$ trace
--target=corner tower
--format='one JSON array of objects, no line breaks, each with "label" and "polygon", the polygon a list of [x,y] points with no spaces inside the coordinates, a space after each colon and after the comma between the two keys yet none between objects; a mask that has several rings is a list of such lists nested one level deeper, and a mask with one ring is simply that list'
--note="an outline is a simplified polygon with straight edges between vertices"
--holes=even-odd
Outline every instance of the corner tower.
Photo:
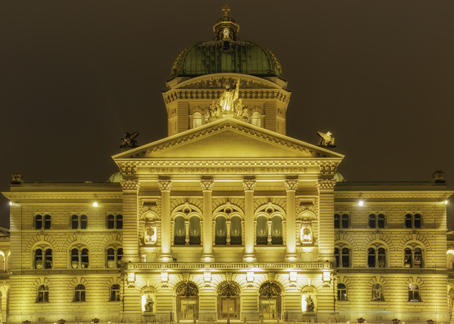
[{"label": "corner tower", "polygon": [[286,135],[286,113],[290,98],[291,92],[287,90],[287,83],[283,78],[281,65],[275,55],[268,49],[256,43],[239,39],[238,34],[240,27],[232,17],[228,15],[229,7],[223,7],[224,15],[218,19],[213,27],[215,36],[212,40],[199,42],[183,50],[172,65],[171,78],[166,84],[167,89],[163,94],[168,116],[168,132],[169,136],[206,124],[225,117],[234,117],[260,127],[282,134]]}]

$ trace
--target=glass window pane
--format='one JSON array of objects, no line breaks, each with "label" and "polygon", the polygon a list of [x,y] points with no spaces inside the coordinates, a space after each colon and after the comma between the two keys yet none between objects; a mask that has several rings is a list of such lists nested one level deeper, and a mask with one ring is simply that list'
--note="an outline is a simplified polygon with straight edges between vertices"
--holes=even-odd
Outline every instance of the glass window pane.
[{"label": "glass window pane", "polygon": [[346,228],[345,229],[349,228],[349,215],[345,214],[343,215],[342,216],[342,228]]},{"label": "glass window pane", "polygon": [[237,216],[235,216],[231,218],[231,223],[230,232],[231,242],[229,242],[233,245],[241,245],[242,243],[242,231],[241,218]]},{"label": "glass window pane", "polygon": [[385,228],[385,216],[382,214],[381,213],[378,217],[378,228]]},{"label": "glass window pane", "polygon": [[174,245],[184,245],[185,243],[186,232],[185,221],[184,217],[180,216],[179,216],[175,218],[174,225]]},{"label": "glass window pane", "polygon": [[116,218],[116,228],[118,229],[122,229],[123,227],[123,219],[122,215],[117,215]]},{"label": "glass window pane", "polygon": [[256,231],[256,239],[257,245],[264,244],[266,245],[268,243],[267,239],[268,237],[268,233],[267,218],[263,216],[259,216],[258,218],[257,216]]},{"label": "glass window pane", "polygon": [[376,228],[376,215],[372,214],[370,215],[369,216],[369,228]]},{"label": "glass window pane", "polygon": [[368,267],[373,267],[377,266],[375,264],[375,249],[371,248],[369,248],[368,251]]},{"label": "glass window pane", "polygon": [[405,227],[408,228],[412,228],[412,215],[408,214],[405,217]]},{"label": "glass window pane", "polygon": [[51,227],[51,216],[49,215],[45,215],[44,220],[44,229],[50,229]]},{"label": "glass window pane", "polygon": [[227,232],[226,221],[225,217],[221,216],[220,216],[216,218],[215,223],[215,244],[218,245],[226,245],[227,243]]},{"label": "glass window pane", "polygon": [[201,237],[200,218],[196,216],[194,216],[190,218],[189,223],[189,244],[194,245],[200,245],[201,243]]},{"label": "glass window pane", "polygon": [[334,216],[334,228],[340,228],[340,215],[336,214]]},{"label": "glass window pane", "polygon": [[87,229],[88,221],[87,217],[86,215],[82,215],[81,218],[81,229]]},{"label": "glass window pane", "polygon": [[41,215],[37,215],[35,218],[35,229],[42,229],[42,217]]},{"label": "glass window pane", "polygon": [[415,228],[421,228],[421,215],[417,214],[415,214],[414,219],[414,224]]},{"label": "glass window pane", "polygon": [[112,215],[108,215],[107,222],[107,228],[110,229],[114,229],[114,216]]},{"label": "glass window pane", "polygon": [[72,229],[78,229],[78,217],[77,215],[73,215],[72,218]]},{"label": "glass window pane", "polygon": [[272,244],[276,244],[279,245],[283,244],[282,233],[282,218],[278,216],[274,216],[272,219],[271,232],[272,240]]}]

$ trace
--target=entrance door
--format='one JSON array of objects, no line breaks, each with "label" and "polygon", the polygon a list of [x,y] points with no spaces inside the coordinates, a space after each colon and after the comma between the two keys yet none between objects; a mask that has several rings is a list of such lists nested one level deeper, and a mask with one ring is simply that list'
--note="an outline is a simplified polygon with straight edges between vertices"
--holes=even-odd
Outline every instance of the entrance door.
[{"label": "entrance door", "polygon": [[219,313],[219,317],[222,318],[237,318],[238,316],[237,311],[239,307],[238,303],[238,299],[236,298],[218,297],[220,298],[219,303],[220,308]]},{"label": "entrance door", "polygon": [[180,319],[183,320],[190,320],[197,319],[197,306],[198,298],[181,298],[180,301]]},{"label": "entrance door", "polygon": [[264,319],[276,319],[279,317],[278,302],[276,298],[272,298],[268,299],[262,298],[261,301],[260,310],[261,308],[261,313]]}]

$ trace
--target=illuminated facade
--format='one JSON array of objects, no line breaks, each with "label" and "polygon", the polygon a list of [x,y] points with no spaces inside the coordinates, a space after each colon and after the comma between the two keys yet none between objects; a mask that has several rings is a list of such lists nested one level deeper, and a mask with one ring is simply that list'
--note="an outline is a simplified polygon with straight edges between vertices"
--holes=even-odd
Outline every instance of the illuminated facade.
[{"label": "illuminated facade", "polygon": [[198,320],[241,320],[332,321],[354,321],[361,316],[370,322],[388,321],[396,317],[404,321],[424,322],[431,318],[438,322],[449,322],[452,305],[447,293],[448,279],[446,268],[446,200],[453,192],[447,192],[442,172],[436,172],[432,182],[347,182],[336,171],[344,156],[325,146],[317,146],[286,136],[286,112],[291,98],[279,62],[271,51],[255,43],[236,39],[240,26],[228,15],[227,10],[213,28],[217,40],[199,43],[184,50],[173,64],[164,99],[168,115],[168,137],[139,147],[126,143],[123,152],[112,157],[120,170],[108,183],[23,183],[19,177],[5,195],[11,202],[11,246],[4,246],[3,267],[10,272],[1,285],[3,320],[20,323],[24,320],[50,322],[63,318],[70,322],[87,322],[96,317],[102,321],[123,322]]}]

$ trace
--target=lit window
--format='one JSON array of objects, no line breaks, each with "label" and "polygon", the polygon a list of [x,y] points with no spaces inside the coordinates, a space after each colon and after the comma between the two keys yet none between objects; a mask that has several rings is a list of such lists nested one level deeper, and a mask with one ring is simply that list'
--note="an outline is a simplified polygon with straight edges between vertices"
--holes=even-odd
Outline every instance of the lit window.
[{"label": "lit window", "polygon": [[261,116],[260,112],[257,112],[257,111],[252,114],[252,119],[251,121],[252,125],[256,126],[261,127]]},{"label": "lit window", "polygon": [[421,302],[421,299],[418,285],[414,284],[410,284],[408,288],[408,301],[413,302]]},{"label": "lit window", "polygon": [[120,285],[116,284],[115,284],[111,286],[110,297],[110,301],[120,301]]},{"label": "lit window", "polygon": [[198,127],[202,125],[202,117],[200,112],[195,112],[193,115],[193,128],[194,128]]},{"label": "lit window", "polygon": [[75,287],[74,298],[73,302],[84,302],[85,300],[85,286],[81,284],[80,284]]},{"label": "lit window", "polygon": [[338,301],[347,301],[347,288],[344,283],[339,283],[337,286],[337,297]]},{"label": "lit window", "polygon": [[39,303],[45,302],[49,302],[49,290],[48,286],[42,285],[38,288],[38,291],[37,298],[36,302]]},{"label": "lit window", "polygon": [[419,268],[423,267],[423,256],[422,249],[417,247],[417,248],[412,249],[408,247],[404,249],[404,267],[411,268]]}]

